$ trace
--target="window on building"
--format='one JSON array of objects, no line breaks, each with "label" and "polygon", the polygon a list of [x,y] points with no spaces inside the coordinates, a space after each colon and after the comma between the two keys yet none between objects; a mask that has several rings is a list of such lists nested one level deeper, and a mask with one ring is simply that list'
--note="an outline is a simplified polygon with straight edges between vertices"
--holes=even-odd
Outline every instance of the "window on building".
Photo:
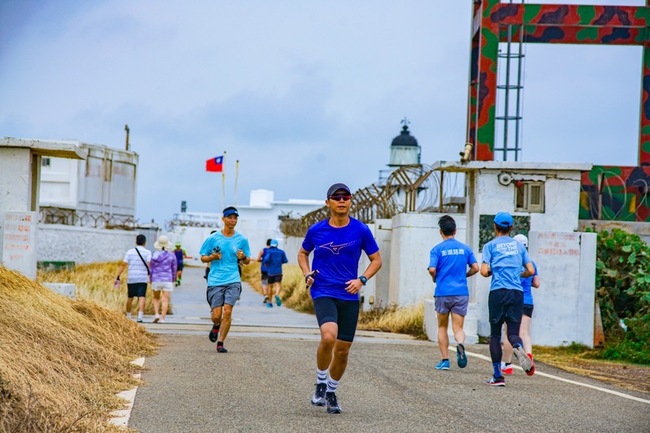
[{"label": "window on building", "polygon": [[47,157],[42,157],[41,160],[41,166],[44,167],[50,167],[51,165],[51,158]]},{"label": "window on building", "polygon": [[534,182],[520,181],[515,183],[515,207],[517,211],[538,212],[544,212],[544,182]]}]

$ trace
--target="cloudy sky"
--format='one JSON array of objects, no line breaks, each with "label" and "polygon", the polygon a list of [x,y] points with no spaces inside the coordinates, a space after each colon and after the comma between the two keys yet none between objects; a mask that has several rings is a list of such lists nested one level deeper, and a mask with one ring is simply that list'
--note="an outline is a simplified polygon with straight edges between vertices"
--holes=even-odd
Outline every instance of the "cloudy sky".
[{"label": "cloudy sky", "polygon": [[[0,136],[47,139],[67,139],[122,148],[125,140],[124,124],[130,126],[132,147],[139,155],[137,215],[140,221],[165,222],[186,199],[189,211],[218,212],[224,203],[248,204],[250,189],[266,188],[275,191],[276,200],[295,198],[322,199],[329,184],[343,180],[354,190],[374,183],[388,162],[390,141],[401,131],[401,119],[408,117],[412,133],[422,147],[422,163],[456,159],[465,142],[471,0],[231,0],[159,1],[99,0],[91,1],[1,0],[0,13]],[[525,161],[636,165],[642,48],[550,45],[526,45],[524,89],[523,157]],[[222,199],[221,175],[205,172],[205,160],[226,153],[226,197]],[[565,3],[644,5],[644,0],[570,1]],[[235,177],[235,160],[241,161]]]}]

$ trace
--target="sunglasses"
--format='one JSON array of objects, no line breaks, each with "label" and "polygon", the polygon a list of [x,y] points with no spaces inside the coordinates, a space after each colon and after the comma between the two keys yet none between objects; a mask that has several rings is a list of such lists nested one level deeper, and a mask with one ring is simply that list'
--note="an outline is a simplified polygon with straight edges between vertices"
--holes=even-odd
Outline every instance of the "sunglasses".
[{"label": "sunglasses", "polygon": [[339,194],[335,195],[332,195],[328,198],[331,200],[335,201],[339,201],[344,200],[342,201],[347,201],[351,199],[351,195],[343,194]]}]

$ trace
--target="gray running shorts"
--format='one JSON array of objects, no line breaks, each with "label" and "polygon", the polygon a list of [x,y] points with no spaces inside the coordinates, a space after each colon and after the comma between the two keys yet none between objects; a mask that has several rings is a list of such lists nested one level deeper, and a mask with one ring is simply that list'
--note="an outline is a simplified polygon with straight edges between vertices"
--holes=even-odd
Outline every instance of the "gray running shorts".
[{"label": "gray running shorts", "polygon": [[207,301],[212,309],[223,306],[225,304],[234,306],[240,296],[242,288],[240,282],[236,282],[221,286],[208,286],[207,291]]},{"label": "gray running shorts", "polygon": [[443,314],[451,313],[456,314],[460,316],[466,316],[468,307],[468,302],[469,296],[439,296],[434,298],[435,300],[435,308],[436,312]]}]

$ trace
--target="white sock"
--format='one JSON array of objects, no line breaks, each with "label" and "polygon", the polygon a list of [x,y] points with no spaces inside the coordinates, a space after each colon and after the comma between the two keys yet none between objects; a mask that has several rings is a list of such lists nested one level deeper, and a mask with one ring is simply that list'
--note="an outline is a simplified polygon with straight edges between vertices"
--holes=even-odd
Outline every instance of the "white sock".
[{"label": "white sock", "polygon": [[138,318],[142,319],[143,317],[143,312],[138,312]]},{"label": "white sock", "polygon": [[328,373],[328,371],[326,370],[321,370],[317,369],[317,384],[323,383],[327,383]]},{"label": "white sock", "polygon": [[332,393],[336,392],[337,388],[339,384],[339,381],[335,380],[330,377],[328,377],[327,382],[327,388],[326,392],[330,392]]},{"label": "white sock", "polygon": [[130,312],[127,313],[127,318],[130,319],[132,318],[132,313]]}]

